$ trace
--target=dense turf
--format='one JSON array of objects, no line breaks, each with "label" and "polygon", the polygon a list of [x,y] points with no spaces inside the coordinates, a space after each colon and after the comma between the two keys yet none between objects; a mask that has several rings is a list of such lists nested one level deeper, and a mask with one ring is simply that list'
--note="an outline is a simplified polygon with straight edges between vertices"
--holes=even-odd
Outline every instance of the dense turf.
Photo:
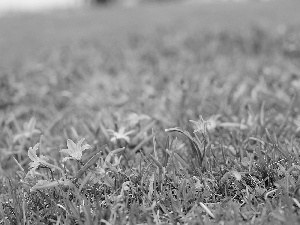
[{"label": "dense turf", "polygon": [[[98,38],[93,27],[89,27],[85,37],[81,36],[69,43],[63,42],[69,34],[58,35],[59,44],[47,47],[26,58],[19,57],[20,64],[11,63],[1,74],[0,87],[0,178],[0,224],[296,224],[300,223],[300,186],[299,143],[300,31],[295,24],[268,27],[258,24],[247,25],[238,29],[199,27],[192,29],[197,23],[192,18],[191,27],[184,27],[179,23],[153,24],[150,32],[120,31],[124,38],[117,38],[113,41],[106,38]],[[80,31],[80,27],[71,29],[74,35]],[[31,47],[25,46],[23,52]]]}]

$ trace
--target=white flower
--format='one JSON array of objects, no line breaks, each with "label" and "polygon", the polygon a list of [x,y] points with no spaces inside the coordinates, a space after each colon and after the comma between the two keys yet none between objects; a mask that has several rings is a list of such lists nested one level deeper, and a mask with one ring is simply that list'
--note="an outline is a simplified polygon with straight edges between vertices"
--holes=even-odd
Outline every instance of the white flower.
[{"label": "white flower", "polygon": [[213,115],[208,119],[206,127],[208,131],[213,131],[220,125],[220,121],[218,119],[222,116],[218,114],[217,115]]},{"label": "white flower", "polygon": [[207,126],[208,122],[204,120],[202,116],[200,114],[199,119],[198,121],[190,120],[189,121],[194,124],[196,129],[195,128],[194,133],[198,132],[205,133],[207,129]]},{"label": "white flower", "polygon": [[20,133],[15,135],[13,141],[16,142],[21,138],[30,138],[35,134],[40,134],[41,132],[41,131],[35,128],[36,124],[36,120],[35,117],[32,117],[29,121],[24,123],[23,126],[23,131]]},{"label": "white flower", "polygon": [[115,130],[109,129],[107,130],[110,135],[112,136],[110,140],[113,142],[117,142],[115,141],[123,139],[128,143],[130,143],[130,139],[129,135],[135,132],[133,130],[126,132],[125,131],[126,128],[125,127],[121,127],[118,131],[113,131]]},{"label": "white flower", "polygon": [[145,114],[130,113],[127,117],[126,120],[131,128],[132,127],[133,127],[137,125],[140,121],[145,120],[150,120],[151,118],[151,117]]},{"label": "white flower", "polygon": [[81,146],[83,142],[85,139],[83,138],[75,144],[72,140],[68,139],[67,141],[67,145],[68,149],[64,149],[60,150],[60,152],[68,154],[71,157],[64,157],[62,161],[64,162],[65,161],[69,159],[75,159],[79,161],[80,160],[81,160],[83,150],[90,149],[91,147],[90,145],[86,144],[82,146]]},{"label": "white flower", "polygon": [[49,163],[45,162],[49,159],[48,158],[44,156],[41,155],[39,158],[36,154],[37,149],[38,150],[39,143],[37,144],[32,148],[31,146],[28,151],[28,156],[31,160],[32,162],[29,163],[31,173],[32,172],[33,172],[37,169],[39,165],[44,165]]}]

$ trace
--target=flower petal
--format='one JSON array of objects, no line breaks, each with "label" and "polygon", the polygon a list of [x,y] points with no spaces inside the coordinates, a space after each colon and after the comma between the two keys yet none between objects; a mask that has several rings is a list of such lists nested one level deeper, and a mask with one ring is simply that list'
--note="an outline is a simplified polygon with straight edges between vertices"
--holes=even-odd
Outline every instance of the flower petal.
[{"label": "flower petal", "polygon": [[83,151],[91,148],[92,147],[88,144],[86,144],[82,146],[81,149]]},{"label": "flower petal", "polygon": [[130,143],[130,138],[127,136],[123,136],[122,138],[128,143]]},{"label": "flower petal", "polygon": [[64,162],[70,159],[73,159],[73,157],[64,157],[62,160],[62,162]]},{"label": "flower petal", "polygon": [[81,160],[82,154],[82,152],[80,151],[78,151],[73,153],[72,152],[71,157],[72,157],[77,160]]},{"label": "flower petal", "polygon": [[28,125],[26,127],[28,128],[25,130],[29,131],[33,131],[33,129],[34,129],[36,124],[36,120],[35,117],[32,117],[26,125]]},{"label": "flower petal", "polygon": [[35,170],[39,165],[38,161],[34,161],[29,163],[30,168]]},{"label": "flower petal", "polygon": [[60,152],[63,153],[70,155],[70,153],[71,153],[69,149],[61,149]]},{"label": "flower petal", "polygon": [[76,147],[77,147],[75,143],[70,139],[68,139],[67,142],[67,146],[69,151],[73,152],[76,151]]},{"label": "flower petal", "polygon": [[22,133],[15,135],[13,139],[13,142],[16,143],[19,139],[23,137],[23,133]]},{"label": "flower petal", "polygon": [[119,134],[124,134],[124,133],[126,129],[126,128],[122,126],[121,128],[120,126],[120,129],[118,131]]},{"label": "flower petal", "polygon": [[85,139],[86,138],[82,138],[82,139],[78,141],[76,147],[77,145],[77,150],[79,150],[80,149],[82,144]]},{"label": "flower petal", "polygon": [[125,133],[124,132],[124,136],[127,136],[135,132],[136,131],[133,130],[129,131]]},{"label": "flower petal", "polygon": [[31,147],[29,148],[28,153],[28,157],[33,161],[38,161],[39,159],[36,154],[36,152],[38,149],[39,143],[37,143],[33,148]]},{"label": "flower petal", "polygon": [[50,159],[48,157],[41,155],[40,154],[39,160],[40,162],[44,161],[48,161]]}]

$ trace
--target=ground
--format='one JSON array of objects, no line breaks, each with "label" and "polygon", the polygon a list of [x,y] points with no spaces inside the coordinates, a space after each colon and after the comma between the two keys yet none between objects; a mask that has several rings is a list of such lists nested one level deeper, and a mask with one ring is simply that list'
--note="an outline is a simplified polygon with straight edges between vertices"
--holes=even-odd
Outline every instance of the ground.
[{"label": "ground", "polygon": [[176,3],[154,4],[131,8],[112,7],[53,12],[4,17],[0,21],[0,57],[1,61],[0,100],[0,161],[1,187],[0,224],[105,224],[298,224],[300,219],[299,138],[300,38],[298,1],[275,1],[268,3],[257,2],[247,3],[222,3],[199,5]]}]

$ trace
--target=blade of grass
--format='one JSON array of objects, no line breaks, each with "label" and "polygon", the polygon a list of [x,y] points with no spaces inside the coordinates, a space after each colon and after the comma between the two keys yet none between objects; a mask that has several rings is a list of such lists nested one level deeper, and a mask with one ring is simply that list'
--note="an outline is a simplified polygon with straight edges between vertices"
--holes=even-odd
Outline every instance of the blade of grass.
[{"label": "blade of grass", "polygon": [[156,134],[152,134],[146,138],[138,144],[135,148],[130,151],[133,156],[138,150],[140,150],[143,146],[144,145],[149,141],[152,140],[152,139],[155,135]]},{"label": "blade of grass", "polygon": [[155,120],[151,122],[141,129],[132,139],[132,143],[136,143],[138,140],[138,139],[142,137],[144,133],[146,133],[149,129],[153,128],[154,124],[155,126],[156,121]]},{"label": "blade of grass", "polygon": [[77,181],[84,173],[87,169],[95,164],[101,156],[102,154],[102,152],[100,152],[98,153],[91,158],[78,172],[75,177],[75,180],[73,181],[77,182]]}]

